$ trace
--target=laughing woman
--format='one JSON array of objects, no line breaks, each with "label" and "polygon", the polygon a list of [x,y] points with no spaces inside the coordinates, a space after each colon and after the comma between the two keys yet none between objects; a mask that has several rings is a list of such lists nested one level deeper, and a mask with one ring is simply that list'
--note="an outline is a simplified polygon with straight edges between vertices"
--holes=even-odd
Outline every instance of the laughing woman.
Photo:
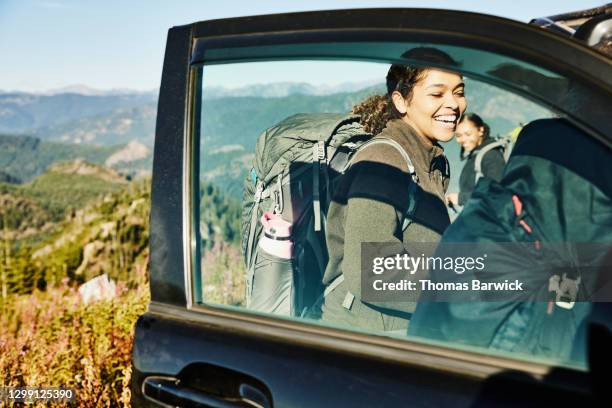
[{"label": "laughing woman", "polygon": [[[466,106],[462,76],[452,70],[392,64],[386,77],[387,95],[370,97],[352,110],[359,114],[365,129],[376,136],[372,140],[383,140],[383,143],[369,143],[360,149],[353,158],[351,167],[337,189],[327,215],[327,240],[329,260],[323,280],[327,288],[321,309],[323,321],[375,330],[405,332],[411,315],[415,308],[418,292],[407,295],[398,302],[394,299],[371,301],[363,298],[361,284],[361,257],[362,243],[371,242],[384,243],[405,253],[415,252],[414,243],[436,243],[450,222],[445,207],[445,194],[450,174],[448,162],[439,143],[451,140]],[[409,51],[404,57],[427,61],[438,66],[454,66],[454,62],[449,56],[435,49],[421,48]],[[414,169],[413,173],[409,167],[406,153]]]}]

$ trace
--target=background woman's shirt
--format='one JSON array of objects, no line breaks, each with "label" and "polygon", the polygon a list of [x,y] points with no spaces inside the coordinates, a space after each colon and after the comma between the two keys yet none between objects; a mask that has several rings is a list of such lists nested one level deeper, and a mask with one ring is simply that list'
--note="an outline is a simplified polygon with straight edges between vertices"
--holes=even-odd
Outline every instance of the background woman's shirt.
[{"label": "background woman's shirt", "polygon": [[[476,181],[475,163],[478,152],[487,145],[496,141],[491,138],[486,138],[479,146],[470,153],[464,166],[460,176],[459,185],[460,190],[459,195],[459,205],[463,206],[469,199],[474,189]],[[503,155],[500,149],[496,148],[486,152],[482,160],[482,171],[483,175],[496,181],[500,181],[502,176],[505,163]]]}]

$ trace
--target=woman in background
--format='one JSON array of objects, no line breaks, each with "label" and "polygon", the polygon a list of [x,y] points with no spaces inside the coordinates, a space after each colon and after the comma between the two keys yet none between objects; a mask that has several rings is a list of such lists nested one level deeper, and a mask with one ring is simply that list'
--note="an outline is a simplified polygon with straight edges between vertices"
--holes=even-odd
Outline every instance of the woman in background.
[{"label": "woman in background", "polygon": [[[461,145],[461,160],[467,160],[463,168],[460,176],[459,185],[460,193],[454,192],[446,194],[446,201],[449,206],[453,207],[465,205],[471,195],[477,180],[476,163],[479,153],[486,146],[496,141],[490,137],[490,127],[483,121],[481,117],[474,113],[468,113],[462,117],[458,125],[455,133],[457,142]],[[500,148],[494,148],[483,153],[484,155],[481,160],[481,165],[482,175],[498,182],[501,178],[505,162],[502,150],[500,145]]]}]

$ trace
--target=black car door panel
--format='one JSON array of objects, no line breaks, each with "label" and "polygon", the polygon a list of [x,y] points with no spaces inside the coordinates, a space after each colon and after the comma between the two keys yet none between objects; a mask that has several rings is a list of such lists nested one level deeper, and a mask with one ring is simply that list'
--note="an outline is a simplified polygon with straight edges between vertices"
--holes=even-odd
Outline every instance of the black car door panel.
[{"label": "black car door panel", "polygon": [[[571,40],[524,24],[489,16],[439,10],[375,9],[331,11],[217,20],[169,29],[158,107],[153,169],[150,244],[150,271],[151,305],[136,325],[133,355],[132,401],[135,406],[186,406],[235,407],[440,406],[574,405],[594,403],[591,383],[600,384],[593,374],[576,368],[555,367],[538,360],[531,361],[484,354],[468,347],[454,348],[439,344],[403,340],[280,319],[202,303],[201,277],[196,273],[201,252],[199,240],[199,173],[193,169],[199,164],[199,135],[201,100],[201,88],[207,77],[201,66],[241,62],[304,59],[326,60],[330,59],[393,62],[392,53],[408,44],[432,44],[447,47],[462,47],[484,57],[493,53],[518,61],[509,73],[498,67],[463,66],[466,74],[548,105],[588,134],[610,147],[612,132],[609,116],[612,88],[609,59]],[[564,102],[554,91],[533,80],[525,85],[525,74],[542,71],[556,78],[576,96],[590,98],[590,110]],[[594,336],[599,340],[607,336],[605,329]]]}]

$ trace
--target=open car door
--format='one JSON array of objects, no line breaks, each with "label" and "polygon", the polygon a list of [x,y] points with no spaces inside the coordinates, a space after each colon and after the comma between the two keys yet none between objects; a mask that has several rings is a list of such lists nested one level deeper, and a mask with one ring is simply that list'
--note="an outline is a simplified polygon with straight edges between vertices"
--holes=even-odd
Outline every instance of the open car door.
[{"label": "open car door", "polygon": [[[612,74],[610,59],[571,39],[525,24],[481,14],[422,9],[364,9],[314,12],[217,20],[169,29],[158,108],[153,172],[150,247],[150,275],[151,301],[147,312],[137,321],[133,354],[132,399],[134,406],[195,406],[218,407],[424,406],[569,405],[590,405],[594,400],[598,376],[585,353],[579,364],[482,349],[468,345],[429,341],[404,334],[390,334],[323,324],[311,319],[249,311],[240,295],[229,300],[215,285],[240,292],[244,275],[234,281],[232,259],[236,258],[236,239],[217,228],[233,209],[229,199],[214,198],[217,190],[201,186],[217,179],[227,186],[234,167],[218,167],[226,171],[204,172],[216,159],[223,165],[235,164],[231,151],[252,152],[258,134],[286,115],[289,103],[296,103],[296,114],[313,106],[324,97],[314,92],[310,100],[301,94],[273,93],[270,87],[234,98],[212,95],[213,72],[221,74],[241,64],[297,63],[301,61],[375,63],[420,63],[404,59],[405,50],[422,46],[439,48],[461,63],[456,69],[467,78],[527,100],[571,121],[589,139],[611,148],[612,126],[609,115],[612,104]],[[611,347],[592,348],[587,346],[591,361],[604,361]],[[240,78],[259,75],[280,76],[279,71],[246,68]],[[266,105],[270,121],[262,128],[255,124],[264,116],[256,111]],[[225,256],[223,264],[207,265],[207,256]],[[308,72],[306,66],[292,70],[296,81]],[[222,208],[216,212],[203,204],[203,197]],[[238,128],[234,136],[221,136],[227,126]],[[225,237],[226,244],[209,243],[213,235]],[[596,339],[607,338],[605,325],[599,327]],[[243,143],[236,140],[252,131],[249,141]]]}]

